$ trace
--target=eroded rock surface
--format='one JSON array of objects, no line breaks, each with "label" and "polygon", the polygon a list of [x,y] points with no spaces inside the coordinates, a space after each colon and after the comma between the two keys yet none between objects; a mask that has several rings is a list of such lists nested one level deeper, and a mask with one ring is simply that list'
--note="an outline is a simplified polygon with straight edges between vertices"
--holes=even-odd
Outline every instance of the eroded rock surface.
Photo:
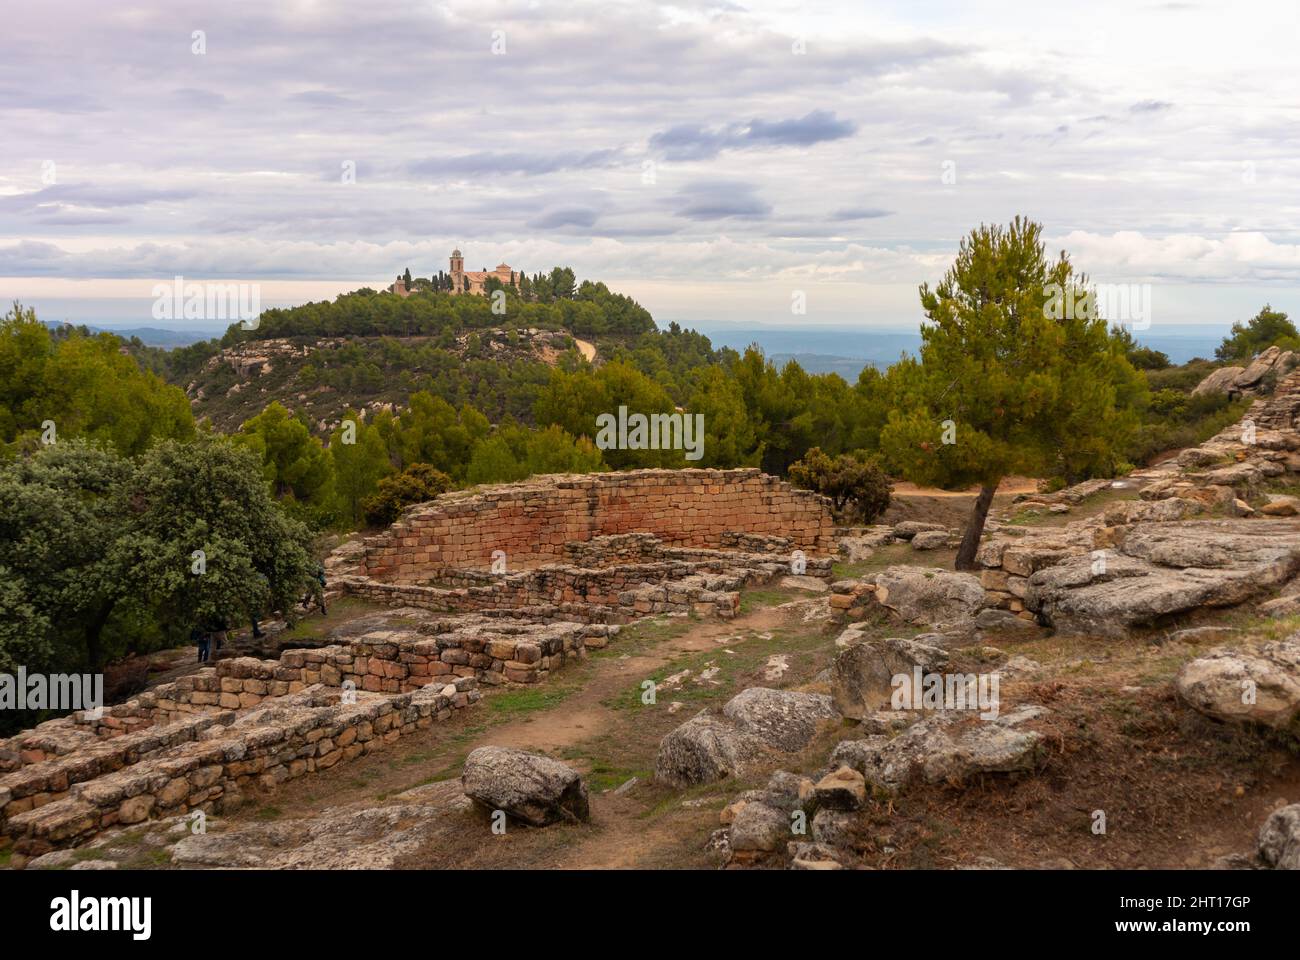
[{"label": "eroded rock surface", "polygon": [[863,739],[842,741],[830,756],[831,767],[846,766],[862,774],[867,783],[892,794],[913,781],[929,783],[960,782],[980,773],[1007,773],[1032,770],[1040,757],[1043,737],[1038,732],[1025,728],[1025,724],[1048,713],[1043,707],[1025,707],[992,720],[981,720],[968,713],[959,715],[952,711],[933,714],[913,724],[894,738],[874,734]]},{"label": "eroded rock surface", "polygon": [[1185,665],[1177,677],[1177,689],[1183,700],[1197,710],[1219,720],[1256,723],[1279,730],[1295,730],[1300,723],[1300,634],[1286,640],[1267,643],[1255,649],[1217,649]]},{"label": "eroded rock surface", "polygon": [[927,568],[905,565],[895,565],[880,571],[874,578],[876,602],[894,613],[905,622],[942,629],[954,626],[970,626],[975,615],[987,602],[978,578],[973,574],[937,568]]},{"label": "eroded rock surface", "polygon": [[1139,524],[1129,529],[1120,546],[1099,553],[1068,557],[1029,575],[1023,604],[1061,630],[1118,636],[1128,628],[1154,624],[1164,617],[1198,608],[1232,606],[1284,584],[1300,570],[1300,526],[1290,521],[1228,519],[1164,523]]},{"label": "eroded rock surface", "polygon": [[539,827],[558,822],[587,821],[590,816],[587,789],[577,772],[562,762],[513,748],[486,746],[472,751],[466,759],[461,780],[465,794],[489,811],[504,810],[510,817],[532,826]]},{"label": "eroded rock surface", "polygon": [[824,724],[838,718],[829,696],[755,687],[747,689],[730,700],[723,708],[721,717],[703,711],[673,730],[662,739],[656,760],[655,778],[677,787],[713,781],[743,772],[747,766],[765,755],[796,752],[806,747]]},{"label": "eroded rock surface", "polygon": [[861,641],[847,645],[836,657],[832,665],[831,682],[834,706],[846,717],[858,719],[889,707],[893,692],[893,677],[902,674],[910,677],[917,666],[923,674],[940,671],[948,664],[949,656],[945,650],[922,639],[891,638],[882,640]]}]

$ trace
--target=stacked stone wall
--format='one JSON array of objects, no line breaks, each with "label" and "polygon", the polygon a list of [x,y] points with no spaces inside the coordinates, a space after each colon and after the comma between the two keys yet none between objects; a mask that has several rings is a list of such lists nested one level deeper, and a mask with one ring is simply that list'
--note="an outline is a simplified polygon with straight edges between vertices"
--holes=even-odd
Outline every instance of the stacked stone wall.
[{"label": "stacked stone wall", "polygon": [[495,551],[503,553],[512,571],[566,560],[566,545],[626,534],[651,533],[670,546],[720,547],[724,536],[738,531],[784,538],[795,548],[830,555],[834,550],[832,518],[826,499],[754,469],[729,470],[642,470],[618,473],[544,476],[526,482],[452,493],[412,509],[384,533],[366,540],[360,557],[340,571],[390,582],[420,582],[448,569],[471,568],[490,569]]}]

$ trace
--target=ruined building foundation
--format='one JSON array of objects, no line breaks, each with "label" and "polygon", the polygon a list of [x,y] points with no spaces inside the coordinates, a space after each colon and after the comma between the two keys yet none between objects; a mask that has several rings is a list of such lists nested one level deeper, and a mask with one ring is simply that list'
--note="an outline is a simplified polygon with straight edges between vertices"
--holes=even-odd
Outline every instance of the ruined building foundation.
[{"label": "ruined building foundation", "polygon": [[401,608],[402,628],[374,630],[318,649],[286,649],[276,661],[243,656],[218,662],[93,716],[79,714],[52,720],[0,743],[0,840],[25,857],[87,842],[104,829],[203,810],[221,812],[248,794],[360,757],[475,704],[485,686],[535,683],[617,637],[620,623],[662,613],[728,618],[736,615],[740,589],[800,572],[829,581],[834,544],[828,501],[753,469],[696,470],[553,476],[453,493],[411,508],[385,532],[340,547],[325,561],[332,590]]}]

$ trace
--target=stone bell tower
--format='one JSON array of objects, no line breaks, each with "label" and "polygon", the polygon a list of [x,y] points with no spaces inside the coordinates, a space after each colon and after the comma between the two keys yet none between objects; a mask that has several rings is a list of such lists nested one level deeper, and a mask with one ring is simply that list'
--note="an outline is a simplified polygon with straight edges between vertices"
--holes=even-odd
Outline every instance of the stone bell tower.
[{"label": "stone bell tower", "polygon": [[461,292],[463,288],[464,271],[463,266],[463,257],[461,252],[458,248],[453,250],[450,259],[450,271],[453,284],[452,288],[454,292]]}]

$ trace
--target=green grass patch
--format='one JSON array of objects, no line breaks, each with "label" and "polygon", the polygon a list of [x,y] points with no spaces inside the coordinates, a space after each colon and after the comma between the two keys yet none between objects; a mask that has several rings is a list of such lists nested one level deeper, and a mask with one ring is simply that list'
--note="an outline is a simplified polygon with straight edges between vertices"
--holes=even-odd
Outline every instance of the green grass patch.
[{"label": "green grass patch", "polygon": [[383,612],[386,608],[372,604],[355,597],[341,597],[332,602],[327,616],[309,615],[281,633],[278,638],[293,641],[320,641],[326,639],[334,629],[351,620],[366,614]]},{"label": "green grass patch", "polygon": [[560,704],[580,688],[580,684],[569,682],[559,684],[548,678],[545,683],[501,690],[485,698],[489,714],[495,719],[513,720],[529,714],[550,709]]},{"label": "green grass patch", "polygon": [[743,591],[740,598],[739,613],[743,615],[754,612],[759,609],[776,606],[807,595],[792,591],[770,588],[756,588]]}]

